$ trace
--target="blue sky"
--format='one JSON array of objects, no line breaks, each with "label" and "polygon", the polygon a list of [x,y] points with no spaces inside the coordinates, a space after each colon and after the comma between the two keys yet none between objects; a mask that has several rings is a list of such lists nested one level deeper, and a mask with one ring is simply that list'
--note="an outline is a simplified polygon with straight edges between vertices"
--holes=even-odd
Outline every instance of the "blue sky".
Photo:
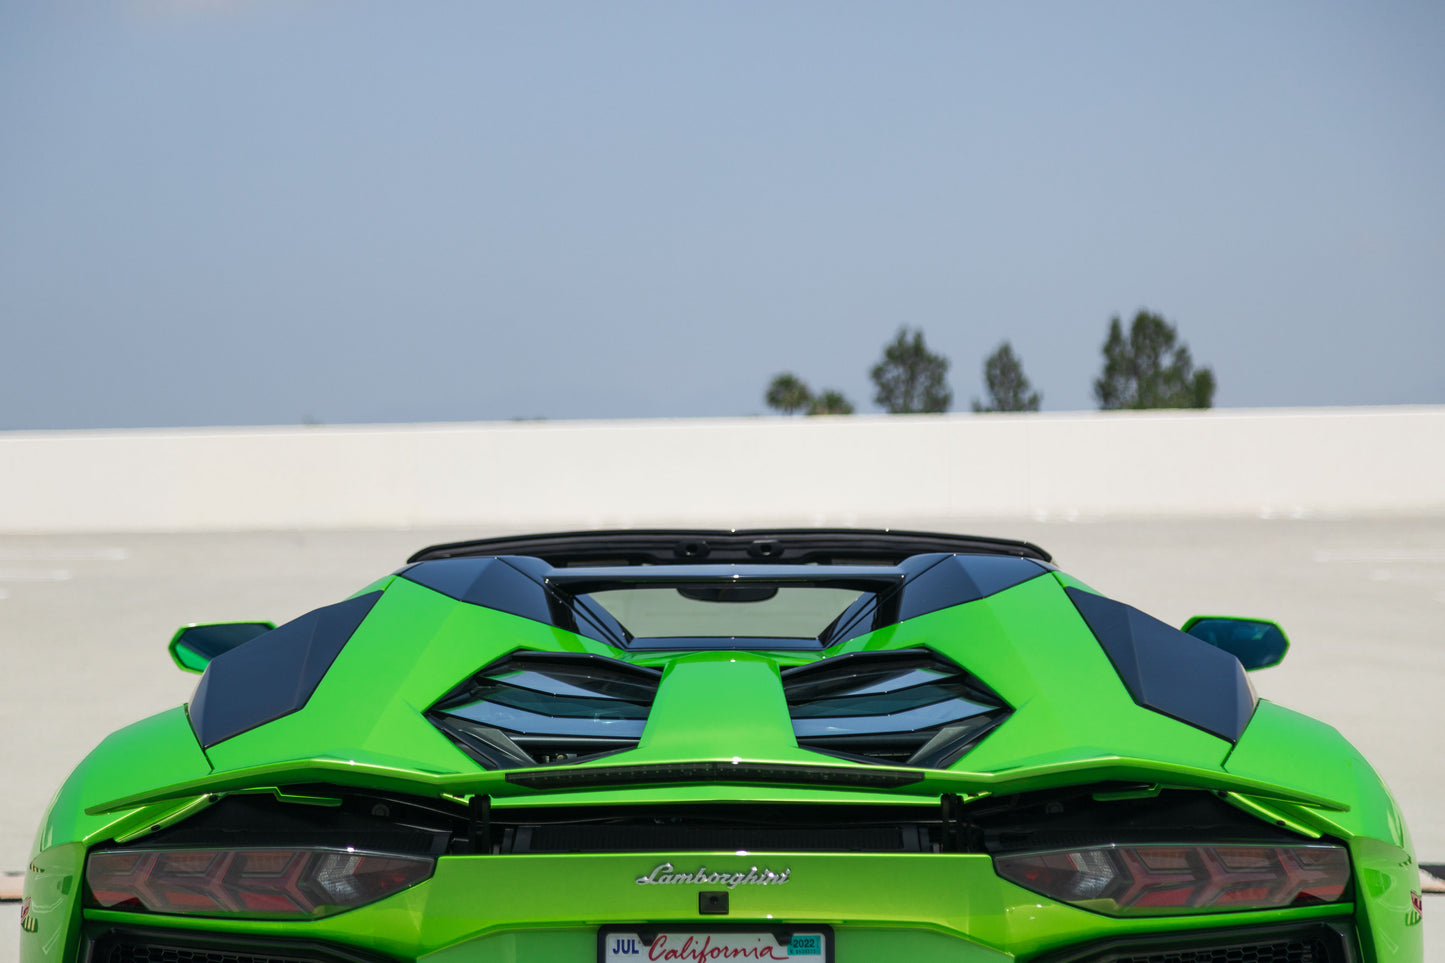
[{"label": "blue sky", "polygon": [[1018,3],[371,3],[336,0],[14,0],[0,13],[0,429],[758,414],[769,377],[786,369],[875,411],[867,372],[900,324],[916,327],[950,360],[956,410],[982,393],[982,360],[1007,338],[1049,410],[1089,409],[1109,316],[1149,308],[1174,321],[1196,360],[1215,369],[1220,407],[1445,402],[1445,6],[1429,2]]}]

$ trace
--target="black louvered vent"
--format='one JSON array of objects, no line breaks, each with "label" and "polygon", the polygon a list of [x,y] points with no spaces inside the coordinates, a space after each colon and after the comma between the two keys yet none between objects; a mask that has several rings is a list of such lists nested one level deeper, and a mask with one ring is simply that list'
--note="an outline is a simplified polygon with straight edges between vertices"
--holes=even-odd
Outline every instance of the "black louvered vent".
[{"label": "black louvered vent", "polygon": [[1272,927],[1208,931],[1171,937],[1158,935],[1130,937],[1055,952],[1038,958],[1038,963],[1346,963],[1354,958],[1349,948],[1355,939],[1346,924],[1335,922],[1318,922]]},{"label": "black louvered vent", "polygon": [[343,946],[306,941],[277,941],[247,938],[238,934],[215,935],[194,933],[182,935],[141,929],[119,928],[91,936],[80,958],[91,963],[391,963],[387,958]]},{"label": "black louvered vent", "polygon": [[110,942],[103,954],[92,958],[95,963],[319,963],[322,958],[293,955],[260,954],[193,947],[161,945],[141,942]]},{"label": "black louvered vent", "polygon": [[559,826],[523,827],[509,843],[516,852],[541,853],[602,852],[738,852],[919,852],[927,836],[912,827],[869,827],[861,829],[834,829],[743,827],[696,827],[688,825],[644,825],[640,826]]},{"label": "black louvered vent", "polygon": [[802,747],[846,758],[927,768],[943,768],[953,763],[1012,712],[1006,701],[959,666],[924,648],[894,651],[853,653],[785,670],[782,678],[796,739]]},{"label": "black louvered vent", "polygon": [[432,707],[427,717],[473,759],[489,769],[506,769],[577,761],[637,746],[662,673],[657,670],[635,666],[613,659],[589,654],[521,652],[485,668]]}]

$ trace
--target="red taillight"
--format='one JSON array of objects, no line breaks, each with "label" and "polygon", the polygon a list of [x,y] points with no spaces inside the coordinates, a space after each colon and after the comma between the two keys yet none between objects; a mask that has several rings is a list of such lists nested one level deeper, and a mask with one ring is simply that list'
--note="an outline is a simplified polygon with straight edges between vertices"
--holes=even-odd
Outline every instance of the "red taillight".
[{"label": "red taillight", "polygon": [[1270,846],[1148,845],[1142,846],[1113,845],[1054,851],[996,856],[995,867],[1000,876],[1042,895],[1113,915],[1155,915],[1249,909],[1278,908],[1336,902],[1344,898],[1350,878],[1350,860],[1344,847],[1328,845]]},{"label": "red taillight", "polygon": [[92,904],[107,909],[187,915],[260,918],[317,918],[374,902],[430,877],[435,861],[426,857],[329,849],[210,849],[206,850],[133,850],[92,852],[87,860],[86,877]]}]

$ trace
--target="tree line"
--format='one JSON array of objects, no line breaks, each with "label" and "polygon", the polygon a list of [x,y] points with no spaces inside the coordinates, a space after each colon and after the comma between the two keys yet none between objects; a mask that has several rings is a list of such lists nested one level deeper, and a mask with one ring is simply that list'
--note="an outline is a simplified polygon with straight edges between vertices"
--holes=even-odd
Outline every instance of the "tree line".
[{"label": "tree line", "polygon": [[[1211,408],[1216,384],[1210,367],[1195,368],[1188,346],[1179,339],[1176,327],[1160,315],[1142,310],[1135,315],[1126,332],[1119,316],[1112,317],[1102,349],[1103,366],[1092,387],[1099,409]],[[949,359],[928,349],[922,331],[902,326],[870,370],[875,403],[891,414],[926,413],[948,411],[954,397],[947,381]],[[985,398],[971,400],[973,412],[1038,411],[1041,399],[1024,372],[1022,361],[1005,339],[984,362]],[[763,396],[768,407],[785,414],[853,414],[855,405],[837,389],[812,390],[796,373],[785,371],[774,376]]]}]

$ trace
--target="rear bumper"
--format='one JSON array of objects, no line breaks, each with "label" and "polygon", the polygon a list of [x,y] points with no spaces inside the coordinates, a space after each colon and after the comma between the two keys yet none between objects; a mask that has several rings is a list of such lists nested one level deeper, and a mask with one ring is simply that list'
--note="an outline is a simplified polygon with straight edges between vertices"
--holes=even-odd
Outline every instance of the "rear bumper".
[{"label": "rear bumper", "polygon": [[[792,854],[587,855],[443,856],[432,878],[380,902],[328,918],[299,922],[183,918],[85,910],[85,936],[75,963],[372,963],[419,959],[463,963],[518,960],[594,961],[601,926],[668,924],[691,926],[782,923],[817,924],[833,928],[837,960],[1045,960],[1060,963],[1099,959],[1147,960],[1152,946],[1258,945],[1246,958],[1263,963],[1349,963],[1357,957],[1351,904],[1185,917],[1116,919],[1057,903],[998,878],[987,854]],[[724,916],[707,894],[726,894]],[[256,941],[273,950],[237,953]],[[1298,946],[1276,958],[1280,942]],[[1307,948],[1309,940],[1328,944],[1325,950]],[[666,872],[657,869],[669,859],[678,863]],[[171,948],[141,952],[140,944]]]}]

